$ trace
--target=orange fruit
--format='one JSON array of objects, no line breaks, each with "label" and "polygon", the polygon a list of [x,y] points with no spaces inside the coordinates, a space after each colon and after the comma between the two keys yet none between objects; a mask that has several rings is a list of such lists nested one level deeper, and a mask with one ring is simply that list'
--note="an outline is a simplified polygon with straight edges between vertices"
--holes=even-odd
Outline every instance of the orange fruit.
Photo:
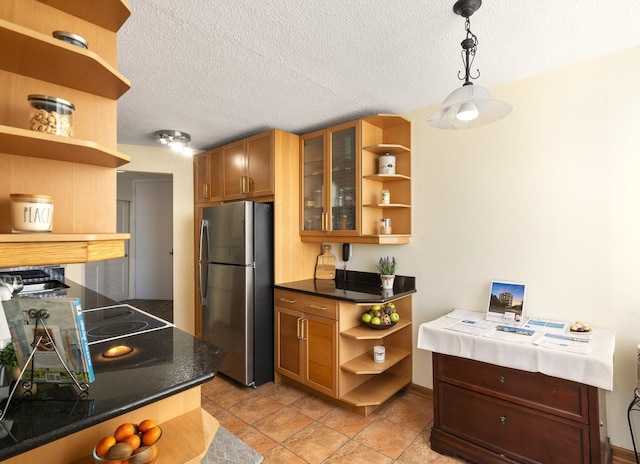
[{"label": "orange fruit", "polygon": [[142,442],[143,444],[148,446],[152,445],[157,442],[157,441],[160,437],[161,433],[161,429],[159,427],[155,426],[145,432],[142,437]]},{"label": "orange fruit", "polygon": [[141,439],[140,435],[136,434],[134,434],[125,438],[125,439],[121,441],[128,444],[132,447],[134,451],[139,448],[141,443]]},{"label": "orange fruit", "polygon": [[156,426],[155,422],[149,419],[144,420],[138,424],[138,432],[143,433]]},{"label": "orange fruit", "polygon": [[122,442],[128,437],[136,433],[136,426],[131,423],[124,423],[117,427],[114,433],[114,436],[117,442]]},{"label": "orange fruit", "polygon": [[99,440],[96,445],[96,454],[102,458],[106,458],[110,448],[116,444],[116,440],[114,436],[106,436]]}]

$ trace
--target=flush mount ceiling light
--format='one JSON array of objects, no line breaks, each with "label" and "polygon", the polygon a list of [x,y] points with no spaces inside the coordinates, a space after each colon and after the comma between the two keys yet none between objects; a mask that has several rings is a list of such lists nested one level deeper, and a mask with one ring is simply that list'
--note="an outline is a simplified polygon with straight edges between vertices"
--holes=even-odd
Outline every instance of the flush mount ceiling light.
[{"label": "flush mount ceiling light", "polygon": [[471,76],[471,66],[475,57],[478,42],[477,37],[470,31],[470,16],[481,7],[482,0],[459,0],[454,4],[453,11],[466,19],[465,23],[466,37],[461,43],[462,49],[461,54],[465,70],[464,78],[458,72],[458,78],[464,81],[463,86],[455,90],[445,99],[441,108],[430,116],[427,121],[433,127],[444,129],[463,129],[477,127],[495,122],[507,116],[512,110],[511,105],[495,99],[486,88],[472,83],[470,79],[477,79],[481,73],[476,69],[477,76]]},{"label": "flush mount ceiling light", "polygon": [[191,155],[191,149],[189,146],[191,139],[190,135],[184,132],[173,130],[160,130],[155,132],[156,141],[171,148],[173,151],[187,155]]}]

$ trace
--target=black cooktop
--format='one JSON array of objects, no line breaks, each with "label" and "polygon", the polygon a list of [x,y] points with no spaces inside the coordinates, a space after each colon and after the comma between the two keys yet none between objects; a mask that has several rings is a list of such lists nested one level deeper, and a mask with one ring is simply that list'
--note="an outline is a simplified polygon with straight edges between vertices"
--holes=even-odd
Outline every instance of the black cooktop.
[{"label": "black cooktop", "polygon": [[104,342],[116,339],[175,326],[175,325],[144,311],[127,304],[116,305],[84,310],[83,313],[88,341],[90,345],[95,343]]}]

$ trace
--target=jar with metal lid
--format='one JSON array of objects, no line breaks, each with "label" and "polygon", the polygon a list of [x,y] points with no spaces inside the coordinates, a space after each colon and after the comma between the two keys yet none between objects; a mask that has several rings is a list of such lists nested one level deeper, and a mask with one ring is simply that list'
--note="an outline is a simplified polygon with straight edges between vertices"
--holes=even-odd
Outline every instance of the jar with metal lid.
[{"label": "jar with metal lid", "polygon": [[379,165],[378,174],[391,175],[395,174],[396,156],[390,153],[384,153],[378,157],[378,163]]},{"label": "jar with metal lid", "polygon": [[52,196],[35,194],[10,194],[11,204],[12,232],[49,232],[52,230],[54,205]]},{"label": "jar with metal lid", "polygon": [[381,196],[380,203],[383,204],[390,204],[390,191],[387,189],[383,189],[381,192]]},{"label": "jar with metal lid", "polygon": [[64,136],[69,137],[73,136],[73,115],[75,108],[73,104],[66,100],[59,98],[50,96],[33,94],[28,96],[28,100],[30,105],[30,129],[37,132]]},{"label": "jar with metal lid", "polygon": [[63,41],[72,45],[74,45],[84,49],[88,49],[88,42],[82,37],[76,34],[70,32],[57,30],[59,31],[53,31],[52,36],[55,38]]}]

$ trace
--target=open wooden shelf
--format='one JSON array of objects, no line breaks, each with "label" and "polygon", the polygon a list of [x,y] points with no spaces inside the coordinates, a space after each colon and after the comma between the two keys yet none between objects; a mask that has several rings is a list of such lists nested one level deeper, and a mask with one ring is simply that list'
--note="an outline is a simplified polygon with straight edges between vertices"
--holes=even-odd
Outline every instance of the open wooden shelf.
[{"label": "open wooden shelf", "polygon": [[391,114],[378,114],[363,118],[363,121],[371,124],[382,129],[387,129],[392,127],[406,124],[411,122],[409,120],[399,115]]},{"label": "open wooden shelf", "polygon": [[130,234],[64,234],[42,233],[27,233],[23,234],[0,234],[0,267],[9,267],[39,265],[85,263],[123,257],[125,250],[125,240],[130,239]]},{"label": "open wooden shelf", "polygon": [[363,146],[363,150],[378,154],[389,153],[395,155],[406,153],[410,153],[410,149],[402,145],[394,144],[375,144],[377,145],[372,145],[364,147]]},{"label": "open wooden shelf", "polygon": [[412,324],[411,321],[403,320],[401,319],[391,328],[384,330],[376,330],[363,325],[356,326],[341,332],[341,335],[350,338],[358,340],[379,340]]},{"label": "open wooden shelf", "polygon": [[396,393],[411,381],[388,372],[384,372],[373,377],[361,385],[339,399],[348,404],[358,407],[377,407]]},{"label": "open wooden shelf", "polygon": [[0,148],[3,153],[38,158],[116,168],[130,162],[130,157],[100,145],[95,142],[48,134],[44,134],[29,130],[4,125],[0,125]]},{"label": "open wooden shelf", "polygon": [[126,0],[92,0],[88,1],[68,0],[37,0],[42,3],[88,21],[113,32],[117,32],[131,14],[131,9]]},{"label": "open wooden shelf", "polygon": [[384,204],[379,203],[377,204],[366,204],[362,206],[364,207],[377,208],[411,208],[411,205],[394,203]]},{"label": "open wooden shelf", "polygon": [[362,177],[365,179],[381,182],[392,182],[406,180],[412,180],[409,176],[398,174],[374,174],[370,175],[366,175]]},{"label": "open wooden shelf", "polygon": [[131,86],[129,81],[120,73],[94,52],[78,47],[10,22],[0,19],[0,43],[13,44],[6,49],[0,62],[0,67],[7,71],[42,80],[115,100],[129,90]]},{"label": "open wooden shelf", "polygon": [[411,355],[411,351],[392,346],[385,346],[385,361],[381,363],[375,362],[371,352],[367,352],[345,363],[341,367],[341,369],[357,374],[380,374],[407,357]]}]

